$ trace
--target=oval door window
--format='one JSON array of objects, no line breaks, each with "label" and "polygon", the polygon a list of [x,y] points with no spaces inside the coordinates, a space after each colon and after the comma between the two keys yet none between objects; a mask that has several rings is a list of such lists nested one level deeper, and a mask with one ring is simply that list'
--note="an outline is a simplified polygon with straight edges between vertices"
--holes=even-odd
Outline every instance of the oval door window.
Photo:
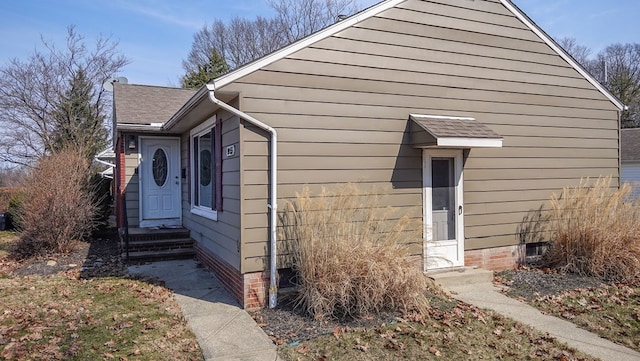
[{"label": "oval door window", "polygon": [[163,149],[157,149],[154,154],[152,162],[153,162],[152,168],[153,176],[155,182],[160,188],[164,185],[167,179],[168,171],[168,165],[167,158],[166,154]]}]

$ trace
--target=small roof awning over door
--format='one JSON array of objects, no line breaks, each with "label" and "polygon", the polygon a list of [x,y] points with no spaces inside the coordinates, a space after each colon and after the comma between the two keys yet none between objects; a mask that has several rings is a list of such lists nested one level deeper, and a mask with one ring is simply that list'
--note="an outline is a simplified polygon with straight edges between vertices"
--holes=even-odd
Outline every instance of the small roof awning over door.
[{"label": "small roof awning over door", "polygon": [[502,147],[503,137],[498,134],[485,125],[477,121],[473,118],[465,117],[435,116],[431,115],[410,114],[411,123],[410,128],[410,137],[412,146],[418,148],[434,147],[461,148],[491,147],[496,148]]}]

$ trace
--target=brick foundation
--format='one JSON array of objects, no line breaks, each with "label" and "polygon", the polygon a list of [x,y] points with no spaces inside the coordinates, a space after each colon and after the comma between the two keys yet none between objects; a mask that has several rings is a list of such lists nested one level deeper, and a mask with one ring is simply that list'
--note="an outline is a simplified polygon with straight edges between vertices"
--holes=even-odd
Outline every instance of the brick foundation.
[{"label": "brick foundation", "polygon": [[266,307],[268,304],[268,294],[270,281],[269,272],[265,271],[261,272],[244,274],[244,309],[253,309]]},{"label": "brick foundation", "polygon": [[[253,309],[266,307],[268,303],[268,295],[270,279],[267,271],[242,274],[230,264],[219,258],[212,252],[196,242],[195,246],[197,259],[208,268],[213,271],[223,285],[240,303],[244,309]],[[518,264],[522,246],[516,245],[476,250],[465,251],[465,266],[474,266],[489,270],[498,271],[515,268]],[[422,267],[422,257],[418,255],[415,259],[416,267]]]},{"label": "brick foundation", "polygon": [[[471,250],[465,251],[465,266],[474,266],[489,270],[498,271],[515,268],[518,264],[522,246],[518,245],[510,246],[492,248],[477,250]],[[521,252],[525,252],[523,248]]]},{"label": "brick foundation", "polygon": [[268,303],[269,271],[243,274],[225,261],[219,258],[209,250],[202,246],[196,242],[194,246],[196,253],[196,258],[209,269],[214,272],[225,288],[241,304],[244,309],[253,309],[266,307]]}]

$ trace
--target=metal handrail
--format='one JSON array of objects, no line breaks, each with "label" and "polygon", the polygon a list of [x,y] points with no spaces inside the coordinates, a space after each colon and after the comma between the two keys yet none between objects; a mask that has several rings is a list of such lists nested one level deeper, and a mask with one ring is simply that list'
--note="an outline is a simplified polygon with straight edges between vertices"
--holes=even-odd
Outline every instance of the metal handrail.
[{"label": "metal handrail", "polygon": [[125,258],[127,265],[129,262],[129,232],[128,219],[127,208],[126,195],[126,191],[122,191],[122,201],[123,209],[122,209],[124,221],[124,232],[123,237],[125,245]]}]

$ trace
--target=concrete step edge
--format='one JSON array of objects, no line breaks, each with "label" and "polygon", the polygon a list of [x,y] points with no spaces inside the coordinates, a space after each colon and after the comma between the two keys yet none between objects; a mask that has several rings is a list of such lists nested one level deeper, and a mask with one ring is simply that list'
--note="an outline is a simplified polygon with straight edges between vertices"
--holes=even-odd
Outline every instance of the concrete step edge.
[{"label": "concrete step edge", "polygon": [[492,283],[493,279],[493,271],[476,268],[465,267],[457,269],[437,272],[428,272],[426,275],[435,281],[435,283],[443,287],[485,283]]}]

